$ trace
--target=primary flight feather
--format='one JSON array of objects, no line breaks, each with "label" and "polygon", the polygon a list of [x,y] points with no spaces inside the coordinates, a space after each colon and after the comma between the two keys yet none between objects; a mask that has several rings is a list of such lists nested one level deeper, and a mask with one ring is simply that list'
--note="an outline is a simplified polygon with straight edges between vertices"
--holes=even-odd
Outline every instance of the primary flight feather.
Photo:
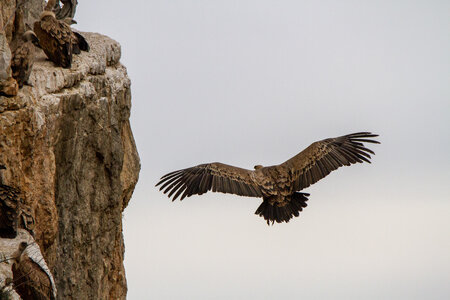
[{"label": "primary flight feather", "polygon": [[216,162],[201,165],[172,172],[164,175],[156,185],[174,201],[179,197],[182,200],[193,195],[201,195],[209,191],[235,194],[240,196],[263,197],[263,202],[254,213],[265,218],[268,224],[276,222],[287,222],[306,207],[309,194],[299,192],[323,178],[333,171],[344,165],[348,166],[352,164],[366,162],[370,163],[371,154],[375,152],[365,147],[364,143],[380,143],[372,138],[379,136],[368,132],[360,132],[339,137],[325,139],[314,143],[295,156],[281,164],[267,167],[255,166],[255,170],[244,169]]}]

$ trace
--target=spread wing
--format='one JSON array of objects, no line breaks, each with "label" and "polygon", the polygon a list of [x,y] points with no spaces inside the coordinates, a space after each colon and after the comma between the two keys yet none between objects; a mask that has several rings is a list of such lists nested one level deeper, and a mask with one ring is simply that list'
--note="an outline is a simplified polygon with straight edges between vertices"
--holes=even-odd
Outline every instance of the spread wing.
[{"label": "spread wing", "polygon": [[380,143],[370,138],[379,136],[368,132],[361,132],[335,138],[331,138],[320,141],[314,143],[298,154],[281,165],[291,171],[293,187],[295,191],[301,190],[313,184],[328,175],[331,171],[335,170],[344,165],[348,166],[352,164],[366,162],[370,163],[369,159],[371,158],[370,154],[374,154],[374,152],[364,146],[363,142],[372,143]]},{"label": "spread wing", "polygon": [[237,194],[242,196],[259,197],[263,196],[261,190],[251,177],[253,171],[232,166],[220,163],[208,163],[189,168],[172,172],[163,176],[156,186],[161,185],[160,190],[164,189],[164,193],[169,192],[168,197],[174,195],[172,201],[181,195],[180,200],[195,194],[201,195],[208,191]]}]

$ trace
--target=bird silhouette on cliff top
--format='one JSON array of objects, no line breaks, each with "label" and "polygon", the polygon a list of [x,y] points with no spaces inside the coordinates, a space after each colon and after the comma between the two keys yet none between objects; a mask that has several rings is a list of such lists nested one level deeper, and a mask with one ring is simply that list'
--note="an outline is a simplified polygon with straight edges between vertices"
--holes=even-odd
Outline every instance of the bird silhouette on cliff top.
[{"label": "bird silhouette on cliff top", "polygon": [[175,201],[180,196],[180,200],[193,195],[201,195],[209,191],[235,194],[240,196],[263,197],[263,202],[254,213],[266,219],[268,225],[275,223],[287,222],[294,217],[298,217],[300,212],[307,206],[308,193],[299,192],[325,177],[331,172],[342,166],[348,166],[352,164],[366,162],[370,163],[371,155],[375,153],[362,143],[370,143],[379,144],[377,140],[370,139],[379,136],[368,132],[359,132],[334,138],[330,138],[315,142],[304,150],[282,164],[265,167],[258,165],[252,170],[244,169],[217,162],[204,164],[172,172],[164,175],[156,185]]}]

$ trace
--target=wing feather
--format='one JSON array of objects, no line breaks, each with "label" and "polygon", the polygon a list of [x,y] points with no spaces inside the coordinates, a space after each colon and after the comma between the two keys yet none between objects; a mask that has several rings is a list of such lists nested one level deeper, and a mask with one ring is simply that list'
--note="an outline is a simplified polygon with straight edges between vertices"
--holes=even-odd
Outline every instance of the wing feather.
[{"label": "wing feather", "polygon": [[65,68],[70,68],[72,60],[72,42],[70,26],[67,28],[68,25],[53,18],[49,17],[45,17],[34,23],[34,31],[39,40],[39,42],[42,48],[51,61]]},{"label": "wing feather", "polygon": [[208,191],[237,194],[242,196],[259,197],[263,196],[261,189],[253,179],[251,175],[253,171],[232,166],[220,163],[209,163],[200,165],[193,167],[171,172],[161,177],[160,181],[156,184],[164,193],[168,193],[169,198],[173,196],[172,200],[176,199],[181,195],[180,200],[193,195],[201,195]]},{"label": "wing feather", "polygon": [[314,143],[298,154],[281,165],[285,168],[289,169],[293,175],[292,182],[295,191],[301,190],[307,187],[325,177],[331,172],[344,165],[348,166],[352,164],[366,162],[370,163],[371,154],[376,154],[362,143],[371,143],[378,144],[378,141],[371,139],[379,135],[368,132],[360,132],[335,138],[331,138],[320,141]]}]

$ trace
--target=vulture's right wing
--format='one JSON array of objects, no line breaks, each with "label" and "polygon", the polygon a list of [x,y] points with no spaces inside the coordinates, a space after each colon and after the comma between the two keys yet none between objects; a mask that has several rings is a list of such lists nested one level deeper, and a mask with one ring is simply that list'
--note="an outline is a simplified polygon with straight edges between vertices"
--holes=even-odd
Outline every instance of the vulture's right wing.
[{"label": "vulture's right wing", "polygon": [[180,200],[195,194],[200,195],[210,190],[214,192],[230,193],[243,196],[258,197],[263,197],[261,190],[251,177],[253,171],[215,162],[217,163],[204,164],[189,168],[172,172],[163,176],[156,186],[161,185],[160,190],[164,189],[164,193],[169,192],[168,196],[169,198],[174,194],[172,201],[181,195]]},{"label": "vulture's right wing", "polygon": [[298,154],[281,165],[291,171],[292,175],[292,184],[295,191],[301,190],[323,178],[333,171],[344,165],[348,166],[352,164],[366,162],[370,163],[370,154],[374,154],[373,151],[365,147],[364,142],[369,143],[379,143],[378,141],[370,139],[379,136],[368,132],[360,132],[335,138],[331,138],[320,141],[314,143]]}]

